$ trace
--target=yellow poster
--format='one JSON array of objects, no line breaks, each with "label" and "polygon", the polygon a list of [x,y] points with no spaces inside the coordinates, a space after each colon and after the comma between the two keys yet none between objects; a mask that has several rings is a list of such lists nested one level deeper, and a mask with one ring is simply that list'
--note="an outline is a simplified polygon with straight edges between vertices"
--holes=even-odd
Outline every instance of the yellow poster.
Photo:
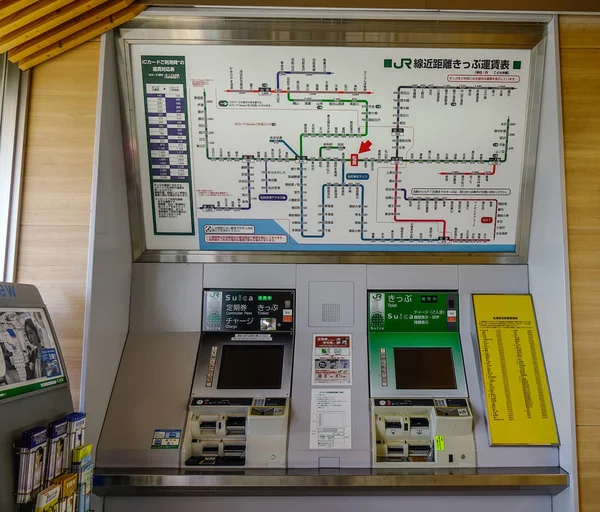
[{"label": "yellow poster", "polygon": [[473,302],[486,404],[490,443],[494,445],[550,445],[559,444],[556,425],[532,299],[531,295],[473,295]]}]

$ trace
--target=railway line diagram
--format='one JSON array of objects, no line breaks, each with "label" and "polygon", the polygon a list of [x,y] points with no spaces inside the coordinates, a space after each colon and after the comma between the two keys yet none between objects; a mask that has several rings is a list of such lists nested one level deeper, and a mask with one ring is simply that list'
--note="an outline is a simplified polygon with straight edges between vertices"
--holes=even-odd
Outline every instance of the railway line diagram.
[{"label": "railway line diagram", "polygon": [[153,236],[194,237],[202,250],[283,251],[423,251],[510,252],[515,250],[524,162],[529,86],[529,52],[523,50],[415,49],[222,46],[193,53],[186,49],[173,56],[142,55],[142,60],[149,185],[153,211]]}]

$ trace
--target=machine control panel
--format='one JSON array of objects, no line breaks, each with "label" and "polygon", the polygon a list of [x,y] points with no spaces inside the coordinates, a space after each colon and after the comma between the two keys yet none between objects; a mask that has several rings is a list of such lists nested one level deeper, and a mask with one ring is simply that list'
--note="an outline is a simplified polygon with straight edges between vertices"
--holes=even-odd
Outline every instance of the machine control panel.
[{"label": "machine control panel", "polygon": [[381,347],[380,351],[381,383],[382,387],[388,387],[387,361],[386,349]]},{"label": "machine control panel", "polygon": [[457,294],[453,292],[408,292],[383,291],[369,293],[369,332],[457,332]]},{"label": "machine control panel", "polygon": [[203,332],[242,332],[247,333],[292,332],[294,324],[294,293],[290,291],[239,290],[204,290],[204,305]]}]

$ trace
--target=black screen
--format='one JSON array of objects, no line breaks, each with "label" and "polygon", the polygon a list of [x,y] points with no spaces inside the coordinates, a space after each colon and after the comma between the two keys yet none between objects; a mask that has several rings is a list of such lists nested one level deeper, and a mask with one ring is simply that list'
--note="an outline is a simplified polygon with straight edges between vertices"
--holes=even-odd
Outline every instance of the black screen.
[{"label": "black screen", "polygon": [[223,345],[217,386],[218,389],[280,389],[281,385],[284,350],[284,345]]},{"label": "black screen", "polygon": [[396,389],[457,389],[451,348],[394,348],[394,354]]}]

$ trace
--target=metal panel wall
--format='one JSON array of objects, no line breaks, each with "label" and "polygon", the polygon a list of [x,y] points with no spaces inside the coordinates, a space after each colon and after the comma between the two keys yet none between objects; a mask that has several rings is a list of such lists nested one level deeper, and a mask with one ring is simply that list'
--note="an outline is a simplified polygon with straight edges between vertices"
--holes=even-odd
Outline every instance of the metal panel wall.
[{"label": "metal panel wall", "polygon": [[[292,391],[292,413],[291,418],[288,457],[290,467],[317,467],[325,465],[344,467],[368,467],[370,463],[370,450],[369,395],[366,312],[367,299],[366,286],[366,265],[297,265],[297,289],[296,336]],[[351,406],[352,424],[351,438],[352,450],[309,450],[309,437],[311,422],[311,385],[313,358],[313,338],[314,334],[351,334],[352,366]],[[331,322],[328,327],[323,323],[317,327],[309,326],[310,301],[314,301],[321,306],[321,299],[318,294],[318,288],[311,293],[311,284],[327,283],[330,291],[326,300],[339,304],[341,312],[348,308],[352,309],[353,325],[349,326],[341,317],[339,322]],[[339,293],[335,294],[337,283],[350,284],[354,286],[342,286]],[[351,297],[345,293],[350,287],[353,291]],[[349,386],[327,386],[347,388]]]},{"label": "metal panel wall", "polygon": [[112,32],[102,37],[93,178],[92,189],[92,209],[90,223],[90,241],[84,334],[81,400],[81,409],[88,413],[86,440],[96,446],[98,441],[128,330],[129,318],[131,274],[131,240],[128,222],[123,222],[128,216],[120,111],[118,104],[116,57]]}]

